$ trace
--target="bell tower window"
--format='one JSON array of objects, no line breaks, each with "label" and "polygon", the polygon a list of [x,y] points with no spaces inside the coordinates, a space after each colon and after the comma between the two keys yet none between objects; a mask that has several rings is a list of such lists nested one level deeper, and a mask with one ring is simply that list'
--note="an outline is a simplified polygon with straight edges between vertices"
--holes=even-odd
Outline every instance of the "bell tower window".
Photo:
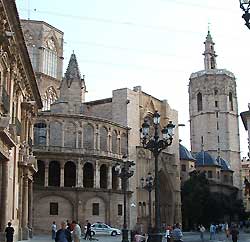
[{"label": "bell tower window", "polygon": [[202,99],[202,95],[203,94],[199,93],[197,95],[197,108],[198,112],[201,111],[202,111],[203,107]]},{"label": "bell tower window", "polygon": [[230,111],[233,111],[233,99],[232,92],[229,92],[229,99]]}]

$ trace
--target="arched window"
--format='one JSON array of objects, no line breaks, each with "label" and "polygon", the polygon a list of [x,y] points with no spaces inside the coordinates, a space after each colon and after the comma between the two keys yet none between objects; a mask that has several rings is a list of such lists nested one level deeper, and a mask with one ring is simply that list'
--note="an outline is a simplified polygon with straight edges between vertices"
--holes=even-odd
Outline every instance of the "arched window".
[{"label": "arched window", "polygon": [[197,108],[198,112],[201,111],[202,111],[203,107],[202,98],[202,94],[199,92],[197,95]]},{"label": "arched window", "polygon": [[107,144],[108,132],[106,128],[105,127],[101,127],[100,130],[100,150],[103,151],[107,151]]},{"label": "arched window", "polygon": [[43,97],[42,96],[43,107],[42,109],[43,111],[50,110],[50,108],[51,104],[55,102],[56,101],[58,97],[57,98],[57,94],[54,88],[55,87],[49,86],[51,87],[48,87]]},{"label": "arched window", "polygon": [[118,181],[119,177],[117,176],[115,171],[115,167],[112,167],[112,189],[114,190],[118,190]]},{"label": "arched window", "polygon": [[67,187],[72,187],[76,186],[76,166],[73,161],[70,161],[66,162],[66,163],[64,167],[64,186]]},{"label": "arched window", "polygon": [[112,153],[117,154],[118,153],[118,149],[116,148],[118,148],[117,143],[117,133],[115,129],[112,133]]},{"label": "arched window", "polygon": [[56,122],[51,122],[50,125],[50,145],[53,146],[57,146],[61,147],[62,145],[62,124],[58,122],[54,121]]},{"label": "arched window", "polygon": [[60,165],[58,161],[51,161],[49,164],[49,178],[48,182],[49,186],[60,186]]},{"label": "arched window", "polygon": [[91,163],[87,162],[87,164],[86,162],[83,168],[83,183],[84,187],[89,188],[93,188],[94,184],[94,172],[93,165]]},{"label": "arched window", "polygon": [[45,180],[45,166],[43,161],[39,160],[37,161],[38,169],[37,173],[34,174],[34,184],[41,186],[44,186]]},{"label": "arched window", "polygon": [[232,92],[229,92],[229,99],[230,111],[233,111],[233,97]]},{"label": "arched window", "polygon": [[53,38],[49,38],[46,42],[45,49],[44,47],[43,64],[43,73],[44,73],[52,77],[57,78],[57,62],[58,58],[57,56],[57,52],[54,40]]},{"label": "arched window", "polygon": [[46,145],[46,123],[41,122],[34,124],[34,145]]},{"label": "arched window", "polygon": [[94,149],[94,129],[92,125],[88,124],[84,126],[83,129],[84,138],[83,143],[83,148],[88,149]]},{"label": "arched window", "polygon": [[124,132],[121,136],[121,154],[127,154],[127,136]]},{"label": "arched window", "polygon": [[215,58],[213,57],[211,57],[211,69],[215,69]]},{"label": "arched window", "polygon": [[102,188],[107,189],[107,188],[108,172],[107,167],[104,163],[102,166],[101,164],[100,171],[100,188]]},{"label": "arched window", "polygon": [[65,126],[64,133],[65,131],[64,147],[66,147],[75,148],[76,146],[76,129],[75,124],[71,123],[67,123]]}]

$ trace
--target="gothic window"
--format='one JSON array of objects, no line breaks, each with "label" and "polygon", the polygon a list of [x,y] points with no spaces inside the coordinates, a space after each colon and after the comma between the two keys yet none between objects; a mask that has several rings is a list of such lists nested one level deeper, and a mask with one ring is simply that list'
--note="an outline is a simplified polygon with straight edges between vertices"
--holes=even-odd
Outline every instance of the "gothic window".
[{"label": "gothic window", "polygon": [[70,161],[66,162],[66,163],[64,167],[64,186],[67,187],[75,187],[76,185],[76,167],[74,163],[75,162]]},{"label": "gothic window", "polygon": [[230,111],[233,111],[233,97],[232,92],[229,92],[229,99]]},{"label": "gothic window", "polygon": [[124,132],[121,136],[121,154],[127,154],[127,136]]},{"label": "gothic window", "polygon": [[89,124],[88,124],[84,126],[83,129],[84,138],[83,143],[83,148],[88,149],[94,149],[94,128]]},{"label": "gothic window", "polygon": [[83,183],[84,187],[89,188],[93,188],[94,184],[94,172],[93,165],[91,163],[87,162],[87,164],[86,162],[83,168]]},{"label": "gothic window", "polygon": [[215,107],[218,108],[218,101],[215,101]]},{"label": "gothic window", "polygon": [[51,104],[55,102],[57,99],[58,98],[55,90],[54,87],[50,86],[51,87],[48,87],[43,97],[42,96],[43,107],[42,109],[43,111],[50,110],[50,108]]},{"label": "gothic window", "polygon": [[112,188],[113,190],[117,190],[118,188],[118,181],[119,177],[116,175],[115,171],[115,167],[112,167]]},{"label": "gothic window", "polygon": [[49,38],[46,42],[45,49],[44,47],[43,64],[43,73],[44,73],[52,77],[57,78],[57,61],[58,57],[57,56],[57,52],[54,40],[51,38]]},{"label": "gothic window", "polygon": [[112,133],[112,153],[117,154],[118,153],[117,146],[118,148],[117,143],[117,132],[114,130]]},{"label": "gothic window", "polygon": [[198,112],[201,111],[202,111],[203,107],[202,98],[202,94],[199,92],[197,95],[197,108]]},{"label": "gothic window", "polygon": [[51,161],[49,164],[49,181],[48,179],[49,186],[58,186],[59,188],[60,184],[60,166],[59,162],[55,161]]},{"label": "gothic window", "polygon": [[37,173],[34,174],[34,184],[41,186],[44,186],[45,176],[45,166],[43,161],[39,160],[37,161],[38,169]]},{"label": "gothic window", "polygon": [[46,124],[42,122],[38,123],[37,122],[34,126],[34,145],[46,145]]},{"label": "gothic window", "polygon": [[76,146],[76,129],[75,124],[71,123],[67,123],[65,126],[65,128],[64,133],[65,131],[64,147],[66,147],[75,148]]},{"label": "gothic window", "polygon": [[105,127],[101,127],[100,130],[100,150],[103,151],[107,151],[107,142],[108,132],[106,128]]},{"label": "gothic window", "polygon": [[57,146],[61,147],[62,145],[62,124],[58,122],[54,121],[56,122],[51,122],[50,125],[50,145],[53,146]]},{"label": "gothic window", "polygon": [[215,61],[214,57],[211,57],[211,69],[215,69]]},{"label": "gothic window", "polygon": [[108,172],[107,167],[104,163],[102,166],[101,164],[100,171],[100,188],[102,188],[107,189],[107,188]]}]

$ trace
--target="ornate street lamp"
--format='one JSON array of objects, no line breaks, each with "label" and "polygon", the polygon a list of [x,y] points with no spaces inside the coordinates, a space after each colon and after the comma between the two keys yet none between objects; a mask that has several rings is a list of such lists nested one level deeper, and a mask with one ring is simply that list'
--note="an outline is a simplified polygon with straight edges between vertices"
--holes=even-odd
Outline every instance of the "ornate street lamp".
[{"label": "ornate street lamp", "polygon": [[134,172],[131,168],[135,165],[134,161],[130,161],[128,160],[126,155],[123,156],[123,161],[121,162],[117,162],[115,166],[115,174],[120,178],[122,182],[122,186],[124,197],[124,220],[122,234],[122,242],[129,242],[128,238],[127,219],[127,189],[128,179],[133,176]]},{"label": "ornate street lamp", "polygon": [[[154,187],[153,181],[154,181],[153,177],[150,172],[149,172],[145,180],[142,176],[141,180],[141,184],[142,188],[146,190],[147,192],[148,190],[149,198],[148,196],[149,204],[149,210],[148,227],[148,234],[150,234],[152,230],[152,219],[151,210],[152,204],[151,197],[151,193]],[[144,183],[146,179],[146,184],[144,184]]]},{"label": "ornate street lamp", "polygon": [[[175,125],[170,121],[168,125],[161,130],[161,132],[159,131],[160,125],[160,114],[156,110],[153,116],[154,135],[151,136],[149,132],[150,128],[150,124],[149,124],[147,119],[145,119],[140,130],[142,143],[144,148],[149,150],[153,153],[155,160],[155,223],[154,232],[149,233],[148,242],[162,242],[162,235],[160,232],[161,226],[160,221],[160,208],[159,191],[159,187],[158,164],[158,158],[161,151],[171,145],[172,143],[174,132]],[[160,139],[160,132],[162,135],[162,139]]]},{"label": "ornate street lamp", "polygon": [[240,8],[244,11],[244,15],[243,13],[242,17],[245,21],[245,25],[250,29],[250,15],[249,11],[250,7],[250,0],[239,0],[240,2]]}]

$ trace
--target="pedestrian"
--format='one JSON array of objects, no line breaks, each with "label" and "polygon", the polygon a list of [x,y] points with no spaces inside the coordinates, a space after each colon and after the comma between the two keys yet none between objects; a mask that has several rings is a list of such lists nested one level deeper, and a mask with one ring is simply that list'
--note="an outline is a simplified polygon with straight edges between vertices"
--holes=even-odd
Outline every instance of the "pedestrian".
[{"label": "pedestrian", "polygon": [[145,235],[142,235],[136,231],[134,238],[135,236],[135,242],[145,242],[146,240],[146,239]]},{"label": "pedestrian", "polygon": [[170,236],[171,238],[170,234],[172,229],[170,225],[167,225],[166,229],[165,236],[167,242],[170,242]]},{"label": "pedestrian", "polygon": [[52,238],[52,240],[55,240],[57,229],[56,223],[54,220],[51,226]]},{"label": "pedestrian", "polygon": [[56,233],[56,235],[55,242],[72,242],[72,239],[70,231],[65,227],[67,226],[66,222],[62,221],[64,222],[61,222],[61,229],[59,229]]},{"label": "pedestrian", "polygon": [[232,236],[232,240],[233,242],[237,242],[238,240],[239,231],[238,230],[236,226],[234,225],[233,225],[231,230],[230,233]]},{"label": "pedestrian", "polygon": [[86,230],[84,239],[86,240],[87,238],[91,239],[92,238],[91,231],[91,224],[87,219],[86,221]]},{"label": "pedestrian", "polygon": [[205,228],[202,224],[199,226],[200,235],[201,241],[204,242],[204,233],[206,229]]},{"label": "pedestrian", "polygon": [[182,239],[183,235],[180,227],[182,226],[178,223],[176,223],[174,230],[172,232],[172,237],[174,242],[180,242],[184,241]]},{"label": "pedestrian", "polygon": [[212,223],[211,222],[210,229],[210,240],[215,240],[216,226]]},{"label": "pedestrian", "polygon": [[6,236],[6,242],[13,242],[14,231],[14,227],[13,229],[11,222],[8,222],[8,225],[5,230]]},{"label": "pedestrian", "polygon": [[73,238],[74,242],[80,242],[81,234],[81,229],[79,225],[76,221],[72,221],[73,233]]},{"label": "pedestrian", "polygon": [[228,223],[226,221],[224,226],[226,237],[228,239],[230,234],[229,227]]}]

